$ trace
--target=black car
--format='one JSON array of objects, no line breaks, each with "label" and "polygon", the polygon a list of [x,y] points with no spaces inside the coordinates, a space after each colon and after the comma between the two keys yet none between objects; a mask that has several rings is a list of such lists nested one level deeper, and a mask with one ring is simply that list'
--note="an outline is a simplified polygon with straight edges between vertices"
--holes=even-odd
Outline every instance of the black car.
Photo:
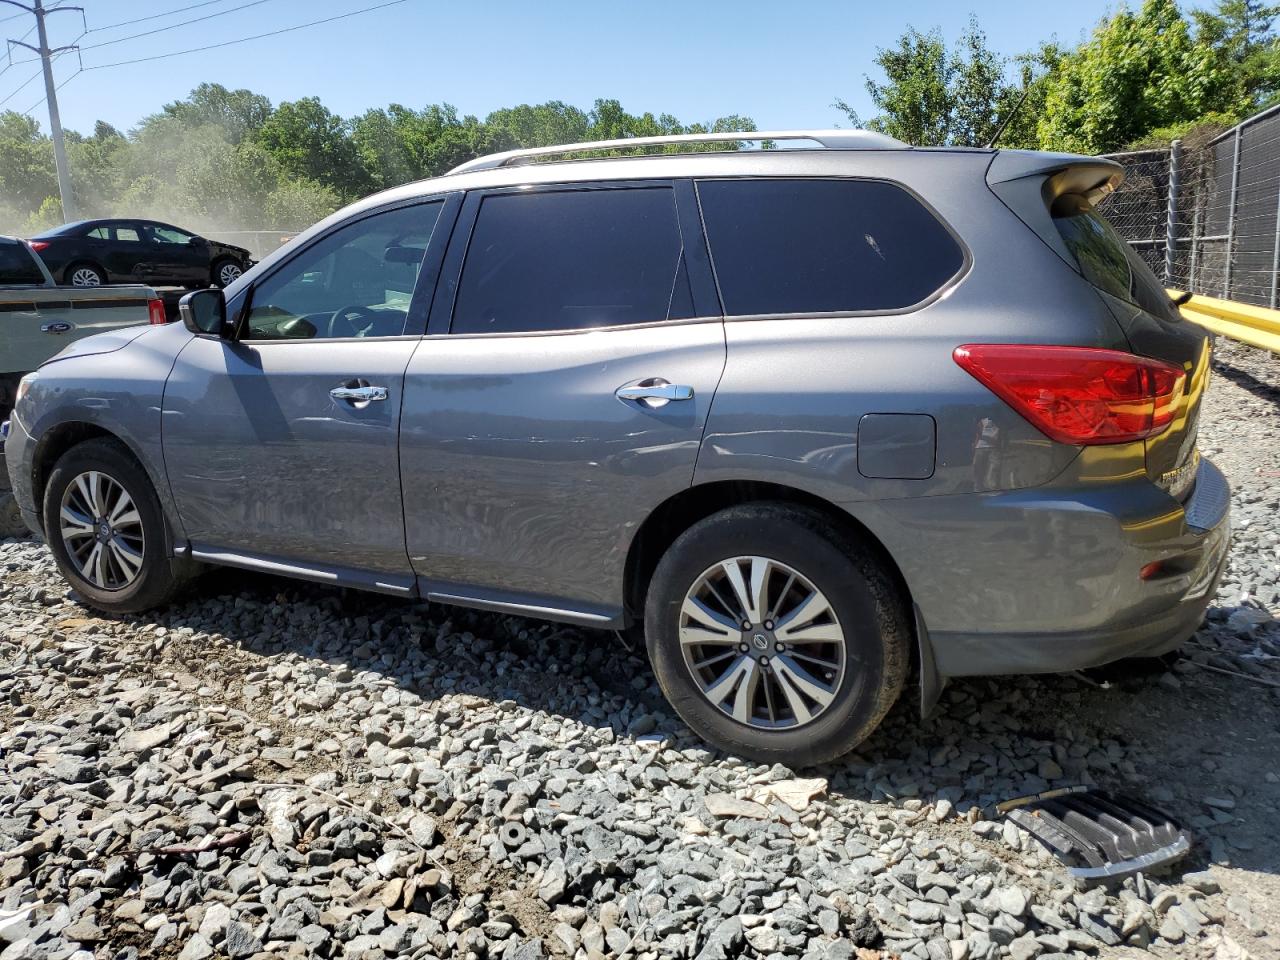
[{"label": "black car", "polygon": [[135,219],[95,219],[72,222],[38,234],[30,240],[59,284],[74,286],[96,286],[108,283],[144,283],[152,286],[225,287],[237,279],[253,262],[249,251],[240,247],[204,238],[166,223]]}]

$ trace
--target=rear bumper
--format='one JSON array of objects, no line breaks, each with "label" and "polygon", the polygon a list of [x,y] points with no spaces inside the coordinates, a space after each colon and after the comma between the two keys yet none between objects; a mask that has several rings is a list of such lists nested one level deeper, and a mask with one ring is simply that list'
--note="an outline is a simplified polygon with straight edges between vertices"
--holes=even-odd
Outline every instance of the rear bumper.
[{"label": "rear bumper", "polygon": [[[1036,490],[958,498],[931,498],[877,505],[868,524],[894,556],[921,611],[939,676],[1055,673],[1096,666],[1127,657],[1160,655],[1178,647],[1199,628],[1225,565],[1229,542],[1229,487],[1213,463],[1203,459],[1192,497],[1183,505],[1146,480],[1095,490]],[[1160,572],[1145,581],[1138,573],[1154,561],[1163,564]]]}]

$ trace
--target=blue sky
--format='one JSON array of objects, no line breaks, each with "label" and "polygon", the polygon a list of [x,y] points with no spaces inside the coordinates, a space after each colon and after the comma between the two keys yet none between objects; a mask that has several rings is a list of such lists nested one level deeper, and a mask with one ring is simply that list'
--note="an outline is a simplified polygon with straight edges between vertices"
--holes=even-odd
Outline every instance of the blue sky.
[{"label": "blue sky", "polygon": [[[413,107],[443,101],[480,116],[499,107],[557,99],[587,108],[596,97],[616,97],[629,111],[671,112],[687,123],[733,113],[750,115],[761,128],[832,127],[844,119],[830,104],[841,96],[865,114],[872,112],[862,84],[878,46],[889,45],[908,26],[940,28],[952,43],[973,11],[995,49],[1012,55],[1054,34],[1063,42],[1076,43],[1116,2],[1081,0],[1067,5],[1036,0],[990,0],[960,4],[943,0],[792,0],[788,2],[656,0],[647,3],[483,0],[468,3],[409,0],[396,6],[278,36],[147,63],[76,73],[75,53],[55,63],[63,125],[87,133],[98,118],[125,129],[205,80],[250,89],[278,102],[313,95],[344,117],[395,101]],[[251,0],[216,0],[185,11],[119,28],[110,25],[188,7],[197,0],[64,0],[83,7],[91,32],[79,39],[84,67],[219,43],[369,6],[380,0],[259,0],[247,8],[164,32],[89,49],[119,38],[242,6]],[[40,79],[13,93],[37,71],[33,64],[17,64],[0,74],[0,109],[28,110],[46,124]],[[78,13],[50,17],[52,45],[73,42],[83,28]],[[28,17],[0,21],[0,36],[18,37],[28,28]],[[0,18],[14,9],[0,4]]]}]

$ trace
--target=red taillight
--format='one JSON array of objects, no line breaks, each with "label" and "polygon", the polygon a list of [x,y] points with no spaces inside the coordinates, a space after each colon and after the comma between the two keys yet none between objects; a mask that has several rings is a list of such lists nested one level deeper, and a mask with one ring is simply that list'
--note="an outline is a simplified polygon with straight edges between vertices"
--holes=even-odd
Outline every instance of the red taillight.
[{"label": "red taillight", "polygon": [[31,240],[33,241],[28,241],[33,249],[37,252],[42,252],[50,246],[50,243],[45,241]]},{"label": "red taillight", "polygon": [[149,323],[153,325],[162,325],[167,323],[167,319],[165,307],[163,300],[157,298],[149,300],[148,305]]},{"label": "red taillight", "polygon": [[1157,435],[1167,428],[1176,415],[1185,377],[1183,370],[1167,363],[1112,350],[1085,347],[1014,344],[971,344],[956,348],[953,355],[956,362],[1050,438],[1066,444],[1085,445],[1125,443]]}]

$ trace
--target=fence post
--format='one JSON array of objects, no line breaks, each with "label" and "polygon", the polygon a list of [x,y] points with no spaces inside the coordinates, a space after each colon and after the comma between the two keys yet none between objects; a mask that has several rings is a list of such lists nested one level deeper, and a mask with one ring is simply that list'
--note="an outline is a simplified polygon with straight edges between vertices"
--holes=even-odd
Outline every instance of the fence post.
[{"label": "fence post", "polygon": [[1178,206],[1180,187],[1180,177],[1182,154],[1182,143],[1178,138],[1171,143],[1168,187],[1165,261],[1164,279],[1166,287],[1173,283],[1176,243]]},{"label": "fence post", "polygon": [[1222,297],[1230,300],[1235,220],[1240,163],[1241,130],[1238,125],[1235,130],[1234,139],[1233,156],[1226,244],[1226,257]]},{"label": "fence post", "polygon": [[1278,282],[1280,269],[1280,188],[1277,190],[1277,205],[1276,222],[1274,232],[1272,265],[1271,270],[1271,279],[1269,305],[1274,310],[1277,306]]}]

